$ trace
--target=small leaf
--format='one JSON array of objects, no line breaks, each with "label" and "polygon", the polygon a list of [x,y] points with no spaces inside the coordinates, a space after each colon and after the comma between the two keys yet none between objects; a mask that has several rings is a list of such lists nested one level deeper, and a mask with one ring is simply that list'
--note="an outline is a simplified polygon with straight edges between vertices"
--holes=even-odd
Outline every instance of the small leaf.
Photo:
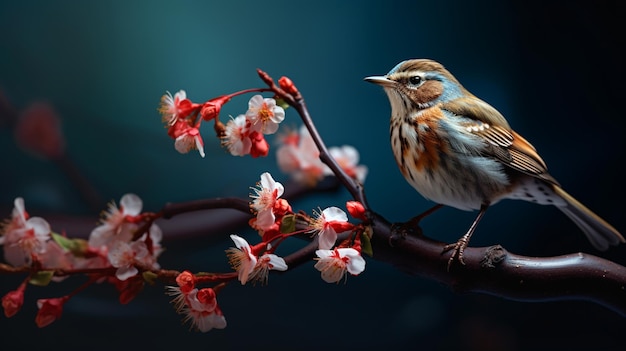
[{"label": "small leaf", "polygon": [[29,281],[30,284],[38,286],[47,286],[50,282],[54,275],[54,271],[39,271],[34,274],[31,277]]},{"label": "small leaf", "polygon": [[62,235],[56,233],[52,233],[52,237],[55,242],[64,249],[71,252],[75,256],[80,257],[84,256],[84,254],[87,249],[88,245],[86,240],[82,239],[70,239]]},{"label": "small leaf", "polygon": [[56,233],[52,232],[51,234],[53,239],[58,245],[67,250],[70,250],[70,248],[73,244],[72,245],[72,240],[66,237]]},{"label": "small leaf", "polygon": [[282,220],[280,228],[280,232],[283,233],[290,233],[295,232],[296,226],[296,216],[294,215],[285,215]]},{"label": "small leaf", "polygon": [[361,249],[362,253],[366,254],[371,257],[373,256],[373,250],[370,239],[369,235],[366,234],[366,232],[362,232],[360,237],[361,241]]},{"label": "small leaf", "polygon": [[148,271],[144,271],[142,274],[142,276],[144,280],[145,281],[151,285],[154,285],[158,277],[154,272]]},{"label": "small leaf", "polygon": [[280,98],[276,98],[276,105],[281,107],[285,110],[289,108],[290,106],[286,101]]}]

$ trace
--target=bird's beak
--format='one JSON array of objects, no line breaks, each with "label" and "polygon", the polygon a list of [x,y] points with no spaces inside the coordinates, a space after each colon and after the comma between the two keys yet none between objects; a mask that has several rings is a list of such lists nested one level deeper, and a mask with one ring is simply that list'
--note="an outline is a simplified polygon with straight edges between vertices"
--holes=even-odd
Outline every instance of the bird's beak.
[{"label": "bird's beak", "polygon": [[379,85],[383,87],[391,87],[395,85],[395,81],[389,79],[385,76],[371,76],[364,78],[365,81]]}]

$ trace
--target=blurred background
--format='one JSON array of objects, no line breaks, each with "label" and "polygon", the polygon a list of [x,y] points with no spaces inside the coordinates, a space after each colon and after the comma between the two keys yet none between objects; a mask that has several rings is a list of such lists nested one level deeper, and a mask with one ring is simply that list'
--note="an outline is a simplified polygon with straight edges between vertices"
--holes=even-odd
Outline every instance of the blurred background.
[{"label": "blurred background", "polygon": [[[157,211],[163,204],[219,196],[246,196],[263,171],[270,171],[278,181],[287,182],[287,176],[279,172],[273,152],[265,159],[230,157],[219,145],[210,126],[203,128],[206,156],[177,154],[156,112],[161,94],[185,89],[189,98],[199,102],[241,89],[263,86],[254,70],[261,68],[274,77],[289,76],[303,93],[321,135],[329,146],[354,145],[370,170],[365,185],[370,205],[391,221],[403,221],[431,206],[404,181],[393,160],[388,138],[389,103],[381,88],[363,82],[364,76],[384,74],[398,62],[410,58],[431,58],[442,62],[469,90],[503,112],[514,129],[534,144],[565,189],[622,231],[626,232],[623,201],[624,113],[618,103],[624,99],[624,4],[616,1],[554,5],[547,2],[455,1],[319,1],[304,3],[289,1],[35,1],[0,2],[0,164],[0,218],[9,217],[15,196],[24,196],[28,213],[48,218],[57,232],[66,229],[69,236],[87,236],[107,203],[131,191],[143,198],[145,211]],[[69,301],[60,320],[41,330],[34,324],[36,298],[65,295],[76,285],[71,280],[46,288],[28,288],[23,310],[11,319],[0,318],[2,345],[17,350],[52,344],[67,350],[82,349],[102,350],[141,343],[154,349],[177,348],[308,350],[323,348],[453,350],[621,349],[626,319],[602,307],[583,302],[522,303],[479,294],[458,294],[431,280],[402,273],[388,265],[369,259],[365,273],[342,284],[325,284],[311,263],[284,275],[272,275],[268,286],[229,285],[218,297],[229,327],[204,334],[187,331],[160,286],[149,287],[129,305],[120,306],[112,286],[94,286]],[[501,244],[516,254],[547,256],[583,251],[626,264],[625,246],[602,253],[593,249],[576,226],[554,208],[506,200],[490,209],[471,242],[475,246]],[[161,262],[164,269],[228,270],[223,250],[231,246],[227,232],[212,234],[208,214],[194,214],[161,223],[165,232]],[[476,214],[445,208],[423,221],[424,234],[450,243],[464,233]],[[28,149],[17,136],[19,116],[38,115],[33,125],[62,133],[63,139],[50,137],[47,157]],[[291,202],[296,211],[344,204],[349,198],[346,191],[313,195]],[[222,120],[246,111],[248,96],[235,99],[222,110]],[[14,289],[22,277],[2,277],[0,295]],[[301,125],[294,111],[288,110],[285,126]],[[232,229],[254,242],[255,234],[243,226]]]}]

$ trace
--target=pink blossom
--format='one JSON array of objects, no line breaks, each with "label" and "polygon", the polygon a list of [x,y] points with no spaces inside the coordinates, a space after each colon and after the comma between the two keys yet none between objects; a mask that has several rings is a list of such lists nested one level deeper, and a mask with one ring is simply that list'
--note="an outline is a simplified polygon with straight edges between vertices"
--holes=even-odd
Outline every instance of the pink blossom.
[{"label": "pink blossom", "polygon": [[234,156],[242,156],[250,153],[251,149],[252,143],[249,137],[249,130],[250,122],[247,120],[245,115],[240,115],[235,118],[228,121],[225,128],[225,134],[222,140],[222,145]]},{"label": "pink blossom", "polygon": [[247,241],[241,237],[236,235],[230,235],[230,237],[234,242],[237,248],[231,248],[226,251],[232,268],[238,272],[238,279],[242,285],[245,285],[257,264],[257,255],[253,253],[251,248]]},{"label": "pink blossom", "polygon": [[259,257],[257,261],[256,265],[253,271],[250,275],[249,280],[254,281],[260,281],[262,285],[267,283],[270,270],[285,271],[289,268],[288,267],[284,259],[274,254],[268,254],[266,253]]},{"label": "pink blossom", "polygon": [[105,215],[101,225],[95,228],[91,233],[89,239],[89,246],[97,248],[108,244],[114,239],[124,241],[129,241],[132,237],[133,231],[136,227],[135,223],[131,223],[126,219],[130,219],[140,214],[143,206],[142,200],[135,194],[130,193],[125,195],[121,198],[119,210],[113,202],[109,204],[109,208]]},{"label": "pink blossom", "polygon": [[200,124],[200,120],[195,126],[193,120],[187,119],[177,119],[174,123],[170,125],[167,132],[170,137],[175,140],[175,149],[180,153],[185,154],[192,150],[197,149],[203,158],[205,156],[204,149],[204,143],[199,130]]},{"label": "pink blossom", "polygon": [[187,304],[192,310],[200,312],[213,312],[217,306],[216,293],[212,288],[205,288],[198,290],[197,288],[193,288],[186,296]]},{"label": "pink blossom", "polygon": [[290,133],[282,137],[282,145],[277,149],[276,156],[279,168],[284,172],[291,175],[294,180],[304,185],[313,186],[324,177],[325,170],[327,166],[323,164],[319,157],[319,152],[308,130],[305,126],[301,126],[298,133]]},{"label": "pink blossom", "polygon": [[226,319],[218,305],[213,312],[202,312],[190,311],[190,315],[192,318],[192,323],[199,331],[204,333],[209,331],[214,328],[219,329],[223,329],[227,326]]},{"label": "pink blossom", "polygon": [[[144,242],[150,254],[148,254],[140,258],[136,257],[137,262],[141,263],[143,266],[150,267],[153,269],[160,269],[160,265],[158,264],[157,259],[164,250],[161,244],[163,234],[159,226],[153,223],[148,231],[148,233],[141,236],[137,241]],[[146,245],[150,244],[150,248]]]},{"label": "pink blossom", "polygon": [[[368,170],[366,166],[358,164],[359,160],[359,154],[357,149],[349,145],[345,145],[341,147],[333,147],[329,148],[329,153],[347,175],[357,180],[361,183],[364,183]],[[333,175],[333,173],[327,166],[324,171],[324,175]]]},{"label": "pink blossom", "polygon": [[252,130],[258,131],[263,134],[274,134],[277,130],[279,124],[285,119],[285,113],[283,108],[276,105],[276,101],[272,98],[264,98],[260,95],[254,95],[249,101],[249,108],[246,114],[246,118],[251,121]]},{"label": "pink blossom", "polygon": [[116,272],[116,276],[118,279],[123,281],[137,274],[139,270],[135,267],[135,263],[140,261],[148,255],[148,251],[145,242],[141,241],[135,241],[131,243],[120,241],[116,241],[109,247],[108,258],[113,267],[118,268]]},{"label": "pink blossom", "polygon": [[176,123],[179,118],[185,118],[191,111],[192,105],[191,101],[187,99],[185,90],[179,90],[173,97],[169,91],[164,95],[162,96],[159,108],[159,112],[161,113],[163,122],[170,126]]},{"label": "pink blossom", "polygon": [[39,217],[28,218],[24,205],[24,200],[21,198],[16,198],[14,202],[14,207],[11,220],[3,227],[3,234],[0,238],[0,243],[4,248],[4,257],[7,262],[14,266],[30,265],[32,255],[40,255],[45,253],[47,241],[50,239],[50,226],[47,221]]},{"label": "pink blossom", "polygon": [[190,127],[184,132],[175,139],[175,148],[180,154],[185,154],[192,150],[197,149],[201,157],[205,157],[204,146],[203,140],[197,127]]},{"label": "pink blossom", "polygon": [[250,196],[253,200],[251,205],[252,209],[257,213],[257,219],[255,225],[259,229],[264,230],[268,229],[274,224],[276,217],[275,218],[274,208],[278,199],[284,192],[284,188],[282,184],[278,182],[275,182],[270,173],[266,172],[261,175],[260,185],[252,189],[256,192]]},{"label": "pink blossom", "polygon": [[[37,257],[43,268],[53,268],[57,269],[59,268],[68,269],[73,268],[75,256],[69,251],[61,247],[58,243],[53,240],[48,240],[45,245],[45,248],[42,253],[38,254]],[[69,276],[61,277],[56,276],[52,279],[55,281],[61,281]]]},{"label": "pink blossom", "polygon": [[192,327],[202,332],[207,332],[214,328],[218,329],[222,329],[226,327],[226,321],[222,312],[217,302],[215,291],[211,288],[206,288],[200,289],[194,288],[188,291],[182,290],[181,287],[176,287],[168,286],[168,294],[174,297],[173,302],[176,307],[177,312],[185,315],[184,322],[191,321]]},{"label": "pink blossom", "polygon": [[349,223],[345,212],[339,208],[335,207],[329,207],[320,212],[313,224],[313,230],[318,231],[318,239],[319,249],[326,250],[331,249],[335,244],[338,234],[346,231],[352,229],[353,225]]},{"label": "pink blossom", "polygon": [[357,275],[364,271],[365,267],[365,261],[358,251],[352,248],[337,248],[333,250],[317,250],[316,255],[320,258],[314,267],[321,272],[321,276],[323,280],[329,283],[339,282],[343,278],[349,273],[352,275]]}]

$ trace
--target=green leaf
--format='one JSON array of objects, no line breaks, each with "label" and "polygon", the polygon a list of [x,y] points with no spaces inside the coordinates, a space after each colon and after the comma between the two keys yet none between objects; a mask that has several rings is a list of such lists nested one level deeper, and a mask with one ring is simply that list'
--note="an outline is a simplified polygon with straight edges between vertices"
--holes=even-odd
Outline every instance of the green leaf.
[{"label": "green leaf", "polygon": [[87,241],[83,239],[70,239],[62,235],[56,233],[52,233],[52,237],[55,242],[64,249],[71,252],[75,256],[80,257],[84,256],[84,254],[88,246]]},{"label": "green leaf", "polygon": [[50,282],[54,275],[54,271],[39,271],[34,274],[31,277],[29,281],[30,284],[38,286],[47,286]]},{"label": "green leaf", "polygon": [[294,215],[285,215],[282,220],[280,228],[280,232],[283,233],[290,233],[295,232],[296,222],[296,216]]},{"label": "green leaf", "polygon": [[278,98],[276,100],[276,105],[281,107],[285,110],[289,108],[290,106],[285,100]]},{"label": "green leaf", "polygon": [[157,274],[154,273],[150,271],[144,271],[142,274],[142,276],[144,280],[145,281],[151,285],[154,285],[158,277]]},{"label": "green leaf", "polygon": [[373,250],[370,239],[369,234],[368,236],[366,232],[362,232],[360,237],[361,241],[361,247],[362,253],[364,253],[371,257],[373,256]]}]

